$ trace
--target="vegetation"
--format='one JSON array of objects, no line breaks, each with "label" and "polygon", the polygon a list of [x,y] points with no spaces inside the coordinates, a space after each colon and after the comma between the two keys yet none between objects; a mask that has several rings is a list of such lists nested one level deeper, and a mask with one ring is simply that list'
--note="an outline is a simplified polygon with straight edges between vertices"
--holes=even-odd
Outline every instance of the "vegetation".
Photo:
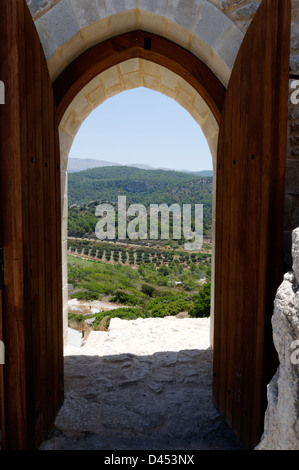
[{"label": "vegetation", "polygon": [[[207,287],[210,280],[210,267],[204,262],[184,268],[180,265],[172,262],[167,267],[163,266],[158,268],[151,264],[142,263],[137,270],[129,266],[124,266],[119,263],[114,265],[92,260],[85,260],[78,257],[68,256],[68,274],[71,287],[71,297],[83,300],[104,300],[120,304],[120,308],[107,312],[100,312],[95,315],[69,315],[69,320],[79,323],[91,317],[95,318],[93,328],[97,329],[105,317],[116,317],[130,319],[134,318],[161,317],[177,314],[184,311],[189,312],[191,316],[209,316],[208,310]],[[205,309],[200,311],[200,303],[204,304]],[[205,277],[208,284],[202,284]]]},{"label": "vegetation", "polygon": [[[209,238],[211,233],[212,207],[212,195],[213,177],[201,177],[181,172],[157,170],[144,170],[128,167],[102,167],[68,174],[68,198],[69,202],[68,225],[68,233],[70,237],[95,237],[95,227],[98,219],[95,215],[95,207],[104,202],[114,205],[116,214],[117,210],[118,196],[126,196],[127,205],[135,203],[142,204],[148,209],[151,204],[165,204],[169,206],[175,202],[181,206],[185,204],[191,204],[193,208],[195,204],[203,204],[204,218],[204,235]],[[170,235],[172,232],[172,221],[170,217]],[[117,215],[116,217],[116,231],[117,229]]]},{"label": "vegetation", "polygon": [[[167,316],[185,312],[194,317],[210,316],[211,246],[206,243],[201,251],[191,252],[184,250],[184,237],[179,240],[171,240],[173,219],[170,215],[170,240],[133,240],[117,241],[99,241],[95,235],[95,228],[99,219],[95,215],[96,206],[104,202],[114,205],[116,217],[116,235],[118,222],[117,206],[118,196],[126,196],[127,206],[134,203],[143,204],[148,210],[149,204],[174,204],[203,204],[204,212],[204,235],[207,240],[211,234],[212,206],[212,177],[201,177],[182,172],[153,170],[141,170],[136,168],[115,166],[97,168],[68,175],[68,196],[70,204],[68,214],[68,277],[70,297],[85,301],[102,300],[118,304],[120,308],[88,315],[69,314],[69,323],[78,328],[87,320],[91,320],[93,329],[106,329],[112,317],[129,319]],[[194,215],[191,222],[194,226]]]}]

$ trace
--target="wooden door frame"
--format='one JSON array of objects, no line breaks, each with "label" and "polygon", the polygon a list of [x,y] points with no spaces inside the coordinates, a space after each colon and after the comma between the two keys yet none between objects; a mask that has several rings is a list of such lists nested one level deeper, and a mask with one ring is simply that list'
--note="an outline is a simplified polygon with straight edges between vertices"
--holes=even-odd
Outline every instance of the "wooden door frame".
[{"label": "wooden door frame", "polygon": [[0,238],[3,242],[4,256],[4,276],[2,329],[6,355],[0,381],[1,405],[1,448],[5,450],[36,450],[47,434],[63,401],[62,294],[60,160],[57,123],[52,85],[40,40],[27,4],[24,0],[3,0],[0,4],[0,76],[5,84],[6,98],[0,117]]},{"label": "wooden door frame", "polygon": [[236,59],[227,90],[219,133],[217,163],[217,189],[216,200],[217,212],[215,238],[215,277],[214,281],[215,297],[214,313],[215,317],[213,393],[216,405],[247,448],[252,449],[259,443],[264,428],[264,415],[267,405],[267,386],[277,370],[278,358],[274,345],[271,321],[277,289],[283,278],[283,244],[288,105],[288,96],[291,7],[291,0],[263,0],[245,36]]}]

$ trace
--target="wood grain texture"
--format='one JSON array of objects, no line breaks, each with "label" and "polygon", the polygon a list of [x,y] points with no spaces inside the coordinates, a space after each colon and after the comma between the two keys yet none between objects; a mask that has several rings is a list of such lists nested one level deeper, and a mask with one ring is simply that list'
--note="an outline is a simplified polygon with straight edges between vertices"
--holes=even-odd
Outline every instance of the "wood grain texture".
[{"label": "wood grain texture", "polygon": [[2,293],[3,309],[2,315],[3,335],[6,348],[6,363],[3,369],[3,383],[1,401],[3,413],[1,413],[2,449],[36,449],[45,437],[62,403],[63,398],[62,333],[61,229],[60,180],[58,131],[52,86],[42,48],[25,0],[6,0],[0,3],[0,71],[7,88],[6,103],[0,116],[1,200],[0,208],[5,268],[5,288]]},{"label": "wood grain texture", "polygon": [[253,449],[261,437],[266,401],[266,388],[276,370],[277,362],[272,339],[271,319],[275,294],[282,278],[283,228],[288,96],[288,66],[290,42],[290,22],[291,2],[283,0],[263,0],[245,37],[235,63],[227,91],[221,121],[218,147],[216,204],[215,305],[214,380],[213,388],[215,402],[247,449]]}]

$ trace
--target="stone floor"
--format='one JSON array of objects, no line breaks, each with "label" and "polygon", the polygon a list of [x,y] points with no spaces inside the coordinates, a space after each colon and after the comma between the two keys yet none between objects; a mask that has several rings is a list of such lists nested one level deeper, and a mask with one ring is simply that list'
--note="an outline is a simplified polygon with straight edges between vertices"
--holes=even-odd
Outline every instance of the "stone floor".
[{"label": "stone floor", "polygon": [[113,318],[108,332],[92,332],[81,347],[74,341],[65,349],[65,400],[47,440],[42,444],[41,449],[92,450],[234,450],[243,448],[213,405],[212,396],[212,352],[209,346],[209,319],[197,319],[168,317],[163,318],[128,321]]}]

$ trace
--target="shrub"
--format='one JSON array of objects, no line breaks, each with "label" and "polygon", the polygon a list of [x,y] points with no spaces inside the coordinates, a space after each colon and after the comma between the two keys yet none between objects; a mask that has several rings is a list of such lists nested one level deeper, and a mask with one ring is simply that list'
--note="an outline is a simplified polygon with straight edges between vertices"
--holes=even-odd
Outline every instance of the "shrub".
[{"label": "shrub", "polygon": [[211,283],[206,283],[202,288],[199,293],[195,296],[194,297],[193,305],[189,310],[189,315],[193,317],[209,317],[210,315],[210,309],[211,287]]},{"label": "shrub", "polygon": [[142,284],[141,289],[142,292],[150,297],[153,297],[156,292],[156,290],[153,286],[146,284]]},{"label": "shrub", "polygon": [[128,293],[124,291],[119,290],[117,291],[116,291],[114,296],[111,299],[112,302],[120,303],[122,304],[135,305],[138,301],[138,300],[135,295]]}]

